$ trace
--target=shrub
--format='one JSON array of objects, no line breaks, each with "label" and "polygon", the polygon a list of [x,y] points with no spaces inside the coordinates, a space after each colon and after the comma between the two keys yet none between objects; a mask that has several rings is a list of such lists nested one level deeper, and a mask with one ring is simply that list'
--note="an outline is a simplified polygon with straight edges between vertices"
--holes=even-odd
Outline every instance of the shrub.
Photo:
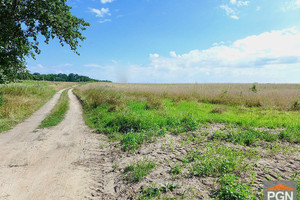
[{"label": "shrub", "polygon": [[254,83],[252,87],[248,89],[251,91],[255,93],[258,92],[257,85]]}]

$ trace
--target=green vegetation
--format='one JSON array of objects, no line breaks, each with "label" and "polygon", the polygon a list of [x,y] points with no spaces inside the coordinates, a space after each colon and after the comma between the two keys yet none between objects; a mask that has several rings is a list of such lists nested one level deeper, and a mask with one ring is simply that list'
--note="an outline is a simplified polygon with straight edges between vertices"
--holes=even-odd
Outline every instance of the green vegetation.
[{"label": "green vegetation", "polygon": [[166,193],[174,191],[174,190],[177,186],[178,185],[170,184],[166,184],[159,187],[155,187],[141,188],[140,195],[138,198],[140,200],[158,199],[175,199],[173,198],[162,197],[162,195],[166,194]]},{"label": "green vegetation", "polygon": [[44,41],[47,45],[50,39],[57,38],[59,42],[62,46],[67,45],[75,52],[78,54],[77,49],[79,42],[85,39],[81,33],[89,24],[82,19],[76,17],[71,14],[71,8],[65,0],[40,1],[12,0],[0,1],[0,23],[1,27],[0,36],[0,83],[16,80],[15,79],[18,72],[24,72],[26,68],[25,58],[30,56],[34,58],[36,54],[40,54],[39,43],[40,36],[44,36]]},{"label": "green vegetation", "polygon": [[[202,194],[193,193],[193,195],[206,199],[210,197],[216,199],[261,199],[261,194],[257,194],[257,187],[265,179],[280,179],[281,175],[276,167],[272,169],[272,155],[277,162],[285,163],[289,159],[294,160],[294,152],[299,152],[300,134],[300,117],[298,109],[290,109],[292,104],[286,104],[286,109],[275,109],[265,106],[265,102],[258,99],[262,89],[258,89],[259,85],[254,85],[249,89],[249,85],[244,89],[255,96],[248,96],[247,103],[243,101],[231,104],[223,102],[224,98],[229,98],[230,91],[226,90],[218,97],[220,101],[204,101],[196,96],[184,94],[174,94],[166,92],[148,92],[157,85],[138,85],[142,88],[147,88],[147,91],[138,91],[127,89],[128,85],[104,83],[84,85],[75,89],[75,93],[82,101],[85,113],[85,119],[88,125],[99,132],[107,135],[111,141],[119,141],[123,151],[135,151],[143,145],[156,141],[158,137],[164,137],[167,133],[170,140],[170,148],[164,148],[169,144],[162,140],[157,144],[143,147],[141,152],[148,150],[150,155],[152,146],[161,145],[160,152],[155,151],[155,156],[163,155],[164,159],[168,159],[168,163],[161,163],[165,169],[162,176],[171,180],[176,179],[185,188],[180,191],[188,191],[191,187],[183,185],[200,177],[206,187],[210,189],[210,193]],[[141,189],[137,197],[141,199],[174,199],[181,198],[183,193],[177,192],[177,188],[172,191],[165,192],[165,188],[153,186]],[[124,170],[124,178],[130,182],[138,182],[149,173],[148,166],[147,161],[140,161],[135,165],[127,166]],[[288,173],[282,171],[282,176],[290,178]],[[297,167],[293,164],[288,168],[293,171]]]},{"label": "green vegetation", "polygon": [[258,159],[258,152],[251,150],[239,150],[231,148],[226,146],[215,144],[216,145],[208,144],[205,148],[205,152],[203,152],[203,147],[202,150],[198,149],[194,151],[190,151],[183,161],[187,164],[190,163],[190,171],[191,175],[195,176],[204,177],[210,176],[215,177],[219,177],[229,173],[235,173],[239,174],[243,173],[248,170],[250,166],[248,162],[250,160],[254,160]]},{"label": "green vegetation", "polygon": [[257,199],[255,195],[253,195],[250,191],[250,187],[247,185],[239,183],[238,178],[234,175],[225,175],[219,179],[219,180],[220,185],[216,192],[212,195],[213,198],[221,200],[244,200],[248,200],[252,199],[253,200]]},{"label": "green vegetation", "polygon": [[11,128],[11,127],[24,120],[49,100],[53,96],[56,91],[52,86],[45,82],[38,82],[27,81],[20,83],[13,83],[6,85],[0,85],[2,103],[0,106],[0,133]]},{"label": "green vegetation", "polygon": [[39,128],[47,128],[52,126],[56,126],[58,124],[63,120],[66,113],[68,109],[69,105],[68,90],[65,90],[61,95],[57,103],[51,112],[50,115],[45,118],[40,125]]},{"label": "green vegetation", "polygon": [[156,166],[156,162],[152,161],[146,159],[142,159],[144,160],[140,160],[134,165],[130,165],[124,168],[124,176],[127,181],[132,182],[140,182],[143,178],[144,177],[150,173],[152,169]]},{"label": "green vegetation", "polygon": [[[218,139],[223,140],[227,142],[231,142],[237,144],[249,146],[262,141],[271,142],[277,141],[280,137],[278,134],[273,134],[267,131],[261,131],[253,129],[247,129],[234,132],[236,131],[218,132],[214,132],[212,136],[214,139]],[[283,131],[279,134],[281,134],[287,131]]]},{"label": "green vegetation", "polygon": [[[85,89],[81,87],[75,89],[75,92],[83,102],[87,122],[92,128],[96,128],[100,133],[104,133],[122,142],[124,151],[133,151],[138,148],[141,144],[154,141],[157,136],[162,136],[168,131],[175,134],[179,134],[183,132],[196,130],[201,123],[210,122],[215,122],[233,124],[248,129],[236,133],[222,134],[215,133],[214,136],[226,141],[232,141],[238,144],[253,145],[257,140],[274,141],[278,139],[283,139],[299,143],[300,125],[299,111],[281,111],[268,109],[264,109],[256,107],[224,106],[220,110],[220,106],[208,103],[200,103],[196,101],[177,100],[171,99],[166,95],[153,97],[148,93],[134,93],[111,90],[101,87],[96,87]],[[280,128],[288,128],[281,133],[279,137],[266,131],[259,131],[249,128],[251,127]]]},{"label": "green vegetation", "polygon": [[[33,73],[33,74],[26,72],[22,72],[24,73],[18,73],[17,77],[16,78],[20,80],[28,80],[45,81],[49,81],[68,82],[99,82],[99,80],[92,79],[86,76],[70,73],[69,75],[60,73],[58,74],[45,74]],[[101,80],[101,82],[111,82],[106,80],[105,80]]]}]

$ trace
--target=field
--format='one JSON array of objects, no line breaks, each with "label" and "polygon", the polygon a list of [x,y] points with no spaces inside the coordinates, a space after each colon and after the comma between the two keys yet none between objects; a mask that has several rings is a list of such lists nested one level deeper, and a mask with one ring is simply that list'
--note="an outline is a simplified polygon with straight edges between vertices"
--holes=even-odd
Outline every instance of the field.
[{"label": "field", "polygon": [[0,133],[11,128],[11,127],[24,120],[48,101],[55,93],[57,91],[69,86],[74,85],[74,83],[56,82],[45,82],[29,81],[25,81],[20,83],[13,83],[6,85],[0,85]]},{"label": "field", "polygon": [[107,152],[110,162],[105,164],[109,170],[103,170],[100,178],[112,180],[117,198],[153,199],[262,199],[261,189],[263,180],[293,180],[298,181],[298,190],[300,190],[299,174],[300,166],[299,158],[300,136],[300,85],[274,84],[164,84],[126,84],[104,83],[91,83],[75,88],[74,92],[79,98],[83,104],[85,121],[93,129],[108,138],[108,142],[100,148]]}]

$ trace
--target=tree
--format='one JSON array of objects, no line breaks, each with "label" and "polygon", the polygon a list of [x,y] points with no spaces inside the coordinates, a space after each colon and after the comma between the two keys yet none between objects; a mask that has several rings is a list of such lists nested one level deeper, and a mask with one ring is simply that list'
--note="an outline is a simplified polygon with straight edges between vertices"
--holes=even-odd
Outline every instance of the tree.
[{"label": "tree", "polygon": [[25,58],[29,56],[35,59],[35,54],[40,54],[38,36],[40,35],[44,36],[46,45],[52,39],[57,38],[62,46],[69,45],[72,51],[73,51],[79,55],[77,49],[79,45],[79,40],[83,41],[85,39],[81,32],[84,31],[89,24],[82,19],[80,19],[72,15],[70,11],[71,7],[65,4],[67,0],[0,0],[0,83],[6,80],[11,81],[15,78],[17,73],[23,72],[26,68]]}]

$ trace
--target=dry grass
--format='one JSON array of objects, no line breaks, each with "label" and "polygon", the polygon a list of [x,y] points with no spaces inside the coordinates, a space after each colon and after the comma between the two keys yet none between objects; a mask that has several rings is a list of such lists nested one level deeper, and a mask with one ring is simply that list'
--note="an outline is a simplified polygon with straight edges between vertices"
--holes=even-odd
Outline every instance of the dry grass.
[{"label": "dry grass", "polygon": [[13,83],[6,85],[0,85],[0,89],[2,98],[2,103],[0,106],[0,132],[7,130],[18,123],[24,120],[49,100],[53,96],[55,92],[63,88],[68,87],[73,85],[75,83],[53,82],[25,81],[21,83]]},{"label": "dry grass", "polygon": [[130,84],[108,83],[94,83],[92,84],[88,84],[81,87],[83,89],[90,89],[100,86],[109,89],[128,92],[135,96],[149,96],[152,98],[157,98],[160,96],[167,96],[171,98],[175,101],[186,100],[195,100],[201,102],[207,102],[215,104],[236,105],[241,105],[249,107],[256,107],[269,108],[279,110],[295,110],[295,102],[299,102],[300,98],[300,84],[258,84],[257,86],[258,92],[253,92],[250,88],[254,85],[250,84]]}]

